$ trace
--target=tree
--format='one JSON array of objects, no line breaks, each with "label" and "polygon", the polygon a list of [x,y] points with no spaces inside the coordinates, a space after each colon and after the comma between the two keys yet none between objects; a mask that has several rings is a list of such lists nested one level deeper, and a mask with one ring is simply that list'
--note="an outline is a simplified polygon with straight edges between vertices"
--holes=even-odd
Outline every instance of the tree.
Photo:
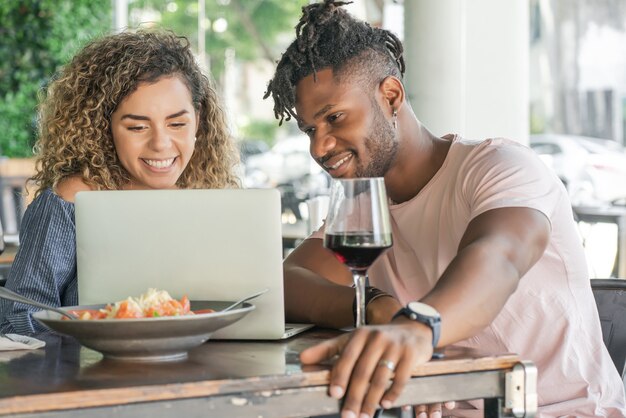
[{"label": "tree", "polygon": [[[233,91],[233,74],[237,74],[236,69],[251,63],[258,64],[264,62],[274,66],[281,53],[295,36],[294,28],[300,16],[302,6],[309,4],[310,0],[203,0],[130,0],[129,5],[129,28],[156,26],[170,30],[189,39],[194,50],[202,57],[199,47],[199,18],[202,14],[198,5],[204,3],[204,50],[206,57],[203,63],[217,83],[217,87],[224,96],[234,98],[232,94],[228,95],[227,90]],[[257,105],[242,97],[241,91],[245,90],[245,83],[250,80],[237,79],[236,84],[238,104],[243,112],[233,117],[238,137],[261,139],[271,145],[275,142],[278,126],[273,119],[249,118],[246,110]],[[230,84],[225,76],[226,71],[234,71],[230,76]]]},{"label": "tree", "polygon": [[[251,61],[261,58],[273,63],[280,58],[279,54],[290,40],[295,36],[294,29],[301,12],[301,7],[310,2],[305,0],[205,0],[205,47],[212,75],[219,81],[223,73],[227,49],[233,49],[239,61]],[[198,51],[198,20],[199,12],[197,0],[133,0],[129,5],[132,26],[150,24],[149,19],[155,19],[157,24],[189,38],[195,50]],[[285,35],[283,40],[280,35]]]},{"label": "tree", "polygon": [[86,40],[109,31],[111,24],[111,7],[110,2],[99,0],[21,0],[0,2],[0,154],[11,157],[27,157],[32,155],[32,149],[36,136],[36,118],[37,94],[47,83],[50,78],[72,55]]},{"label": "tree", "polygon": [[[103,0],[12,0],[0,2],[0,155],[12,157],[27,157],[32,155],[32,147],[36,138],[37,96],[54,74],[87,40],[111,31],[111,2]],[[223,73],[227,49],[234,50],[238,60],[250,61],[261,58],[274,62],[283,46],[278,40],[280,35],[291,32],[300,12],[300,7],[309,2],[305,0],[288,1],[278,0],[205,0],[206,20],[205,44],[212,74],[218,81]],[[131,26],[134,11],[151,10],[161,25],[189,38],[197,51],[198,39],[198,0],[131,0],[129,10],[131,14]]]}]

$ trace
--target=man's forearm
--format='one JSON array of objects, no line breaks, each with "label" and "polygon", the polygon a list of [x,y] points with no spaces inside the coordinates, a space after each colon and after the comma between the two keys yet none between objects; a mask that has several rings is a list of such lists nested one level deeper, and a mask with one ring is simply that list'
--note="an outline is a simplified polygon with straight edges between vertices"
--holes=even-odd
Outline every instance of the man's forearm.
[{"label": "man's forearm", "polygon": [[354,321],[352,310],[352,305],[354,298],[354,289],[349,287],[336,284],[324,278],[305,268],[297,266],[285,266],[284,270],[285,284],[285,310],[287,321],[313,323],[320,326],[334,328],[341,328],[353,325]]},{"label": "man's forearm", "polygon": [[516,288],[521,274],[508,259],[487,246],[471,245],[461,251],[448,267],[435,287],[422,301],[433,306],[440,312],[442,319],[442,331],[439,345],[443,346],[463,340],[478,333],[492,322]]}]

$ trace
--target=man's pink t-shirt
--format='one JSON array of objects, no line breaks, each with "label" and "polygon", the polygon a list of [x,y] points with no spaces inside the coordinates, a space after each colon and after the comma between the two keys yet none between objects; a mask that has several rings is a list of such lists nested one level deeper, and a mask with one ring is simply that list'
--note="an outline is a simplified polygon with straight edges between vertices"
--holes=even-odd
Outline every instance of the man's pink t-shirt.
[{"label": "man's pink t-shirt", "polygon": [[[581,241],[576,229],[568,196],[561,182],[528,147],[505,139],[491,139],[481,142],[465,140],[457,136],[447,136],[452,143],[442,167],[418,195],[406,202],[390,206],[394,242],[392,247],[373,264],[368,273],[371,284],[395,296],[403,303],[421,299],[432,289],[457,253],[459,243],[470,221],[488,210],[505,207],[526,207],[538,210],[551,221],[551,234],[549,244],[542,257],[521,279],[518,287],[491,325],[475,336],[457,344],[494,352],[512,352],[527,360],[532,360],[538,368],[538,385],[539,417],[626,417],[623,384],[603,343],[598,313],[593,296]],[[453,410],[453,416],[472,416],[471,411]],[[311,236],[321,239],[324,227]]]}]

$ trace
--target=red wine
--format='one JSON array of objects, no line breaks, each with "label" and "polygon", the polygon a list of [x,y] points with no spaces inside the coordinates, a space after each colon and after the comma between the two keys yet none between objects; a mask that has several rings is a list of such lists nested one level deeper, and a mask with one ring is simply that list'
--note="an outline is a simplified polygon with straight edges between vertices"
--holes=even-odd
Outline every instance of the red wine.
[{"label": "red wine", "polygon": [[352,269],[357,270],[367,270],[370,266],[382,252],[391,246],[391,237],[386,237],[382,235],[375,235],[370,233],[354,232],[356,233],[334,234],[325,234],[324,246],[332,251],[337,259]]}]

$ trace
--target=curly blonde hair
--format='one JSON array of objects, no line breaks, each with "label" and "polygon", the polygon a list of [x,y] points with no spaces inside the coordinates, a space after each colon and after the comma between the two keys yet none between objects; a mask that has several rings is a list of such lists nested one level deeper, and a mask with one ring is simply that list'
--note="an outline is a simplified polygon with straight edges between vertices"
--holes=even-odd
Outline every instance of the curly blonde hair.
[{"label": "curly blonde hair", "polygon": [[131,178],[119,161],[114,144],[111,129],[111,117],[118,105],[142,83],[153,83],[164,77],[177,76],[184,81],[190,90],[194,107],[199,114],[199,123],[194,152],[189,163],[177,181],[179,188],[215,188],[238,187],[239,181],[233,170],[240,159],[227,127],[226,119],[211,81],[203,74],[195,60],[187,39],[165,31],[139,31],[115,34],[93,41],[84,47],[57,76],[50,85],[40,107],[39,137],[34,149],[37,155],[37,172],[31,179],[38,193],[49,187],[55,189],[61,180],[70,176],[79,176],[89,186],[98,190],[120,190]]}]

